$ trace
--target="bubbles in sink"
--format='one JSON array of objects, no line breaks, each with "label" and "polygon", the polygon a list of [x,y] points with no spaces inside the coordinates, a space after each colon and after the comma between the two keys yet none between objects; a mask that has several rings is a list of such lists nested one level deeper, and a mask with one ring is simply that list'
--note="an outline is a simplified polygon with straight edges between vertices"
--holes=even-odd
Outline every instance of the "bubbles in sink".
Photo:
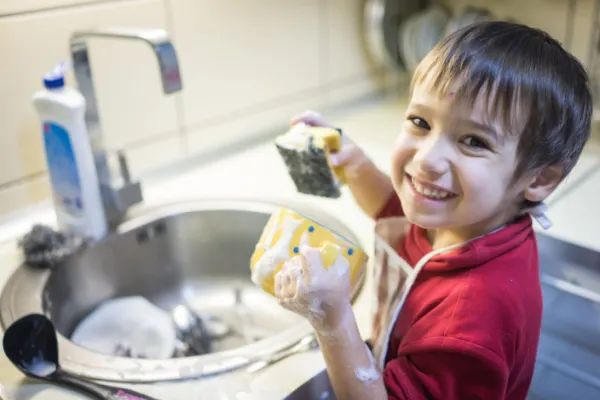
[{"label": "bubbles in sink", "polygon": [[94,351],[105,354],[136,358],[168,359],[172,357],[175,348],[176,330],[173,322],[168,313],[157,307],[141,296],[133,296],[109,300],[103,303],[80,323],[76,328],[71,338],[74,343]]},{"label": "bubbles in sink", "polygon": [[[146,349],[148,345],[148,338],[137,339],[139,335],[145,335],[141,325],[160,334],[169,325],[170,351],[160,354],[161,360],[185,358],[226,351],[260,341],[276,334],[296,323],[297,319],[282,313],[277,304],[272,304],[272,298],[246,279],[205,281],[190,281],[152,296],[149,300],[136,296],[113,299],[101,304],[77,326],[71,340],[77,344],[97,353],[105,354],[107,362],[124,362],[116,357],[124,357],[132,361],[136,359],[146,359],[157,360],[156,353],[149,353]],[[182,330],[176,323],[176,310],[189,316],[191,321],[187,330]],[[94,324],[99,331],[92,332],[93,336],[81,339],[81,330],[93,319],[97,319]],[[135,310],[124,310],[133,297],[144,304],[144,309],[151,309],[154,311]],[[146,361],[142,361],[143,365],[151,365]],[[166,321],[159,325],[158,320]]]},{"label": "bubbles in sink", "polygon": [[205,316],[204,321],[205,325],[208,332],[213,338],[222,338],[228,335],[232,331],[226,324],[214,317],[210,316]]},{"label": "bubbles in sink", "polygon": [[320,398],[322,400],[330,399],[332,395],[333,394],[329,391],[325,391],[321,393]]},{"label": "bubbles in sink", "polygon": [[[112,362],[116,356],[132,359],[167,359],[197,356],[229,349],[260,340],[273,334],[271,330],[263,329],[254,322],[250,310],[242,300],[243,289],[237,288],[235,306],[229,309],[229,315],[222,319],[208,313],[198,313],[192,305],[179,304],[169,313],[140,296],[123,297],[104,302],[79,323],[71,336],[71,341],[92,351],[107,355],[106,360]],[[211,309],[214,313],[221,314],[220,309]]]}]

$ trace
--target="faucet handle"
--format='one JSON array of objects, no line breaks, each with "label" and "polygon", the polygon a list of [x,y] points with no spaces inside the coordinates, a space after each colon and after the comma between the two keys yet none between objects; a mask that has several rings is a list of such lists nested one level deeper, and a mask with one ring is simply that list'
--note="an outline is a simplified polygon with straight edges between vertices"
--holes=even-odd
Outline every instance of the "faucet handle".
[{"label": "faucet handle", "polygon": [[123,150],[118,150],[117,153],[118,160],[120,172],[123,180],[124,184],[128,184],[132,181],[131,180],[129,169],[126,157]]},{"label": "faucet handle", "polygon": [[143,201],[143,197],[141,185],[139,181],[132,182],[126,155],[123,150],[117,150],[116,153],[118,160],[122,184],[118,187],[113,187],[111,191],[113,196],[114,207],[117,215],[125,213],[130,207]]}]

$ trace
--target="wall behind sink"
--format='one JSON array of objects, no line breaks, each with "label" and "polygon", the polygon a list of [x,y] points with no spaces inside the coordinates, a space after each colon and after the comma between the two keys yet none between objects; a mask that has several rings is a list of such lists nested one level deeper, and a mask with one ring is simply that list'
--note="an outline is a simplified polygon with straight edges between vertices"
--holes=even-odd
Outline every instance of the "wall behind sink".
[{"label": "wall behind sink", "polygon": [[[364,55],[360,42],[361,0],[107,0],[1,0],[0,6],[0,216],[49,198],[49,189],[44,152],[37,118],[31,103],[31,95],[41,87],[42,75],[56,62],[70,59],[68,40],[72,30],[98,26],[129,26],[167,29],[178,51],[184,88],[180,94],[166,97],[162,93],[156,61],[150,49],[141,43],[95,39],[90,41],[92,64],[106,145],[111,149],[125,148],[134,176],[277,126],[284,126],[291,115],[306,108],[323,108],[366,96],[377,89],[377,74]],[[75,85],[70,75],[67,83]]]},{"label": "wall behind sink", "polygon": [[[69,59],[68,37],[74,29],[98,26],[129,26],[167,29],[179,53],[184,89],[181,94],[165,97],[162,93],[155,59],[148,48],[137,43],[97,40],[90,41],[93,68],[106,145],[111,149],[125,148],[134,176],[195,155],[222,145],[284,125],[290,115],[306,108],[326,108],[364,97],[378,90],[378,75],[363,53],[359,30],[363,0],[1,0],[0,6],[0,217],[48,199],[49,187],[39,126],[31,102],[31,95],[41,87],[41,77],[55,62]],[[454,9],[471,2],[501,9],[501,15],[545,28],[560,40],[565,37],[564,16],[569,3],[565,0],[530,0],[517,5],[516,1],[445,0]],[[578,0],[575,55],[584,56],[591,19],[591,0]]]}]

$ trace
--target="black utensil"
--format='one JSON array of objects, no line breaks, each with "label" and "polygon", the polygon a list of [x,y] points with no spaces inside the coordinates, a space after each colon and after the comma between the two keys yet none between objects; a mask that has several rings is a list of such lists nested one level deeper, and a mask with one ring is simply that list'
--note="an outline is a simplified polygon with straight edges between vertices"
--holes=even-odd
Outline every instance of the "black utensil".
[{"label": "black utensil", "polygon": [[51,321],[42,314],[30,314],[16,321],[6,330],[3,340],[3,350],[12,363],[27,376],[38,379],[71,387],[99,399],[108,400],[158,400],[131,390],[103,385],[73,375],[61,369],[58,359],[58,347],[55,329]]}]

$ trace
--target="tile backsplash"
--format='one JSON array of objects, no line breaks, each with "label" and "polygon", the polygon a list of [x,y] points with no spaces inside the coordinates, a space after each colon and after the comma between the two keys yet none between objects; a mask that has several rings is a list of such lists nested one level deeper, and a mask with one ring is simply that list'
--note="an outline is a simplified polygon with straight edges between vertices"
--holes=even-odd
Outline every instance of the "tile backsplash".
[{"label": "tile backsplash", "polygon": [[[305,0],[299,1],[256,0],[0,0],[0,111],[0,217],[49,198],[49,187],[39,124],[31,102],[32,94],[41,88],[41,78],[56,62],[70,59],[69,36],[74,30],[97,27],[163,28],[169,32],[178,53],[184,89],[178,94],[166,96],[162,92],[157,63],[150,49],[138,42],[97,39],[90,40],[90,52],[105,145],[112,150],[125,149],[134,176],[283,125],[292,114],[307,108],[319,109],[339,105],[375,92],[381,80],[364,53],[360,31],[364,0]],[[510,7],[517,0],[497,1],[503,15],[547,29],[561,41],[566,33],[561,25],[568,1],[537,0]],[[573,39],[575,55],[584,57],[591,20],[591,0],[581,0],[576,17],[577,31]],[[496,2],[447,0],[452,9],[471,3],[494,7]],[[76,85],[70,73],[67,84]]]},{"label": "tile backsplash", "polygon": [[3,0],[0,4],[0,15],[12,15],[22,13],[31,12],[78,5],[89,3],[99,2],[103,0]]},{"label": "tile backsplash", "polygon": [[[111,150],[125,149],[134,176],[160,167],[285,123],[292,114],[307,108],[318,108],[361,97],[377,89],[373,70],[365,60],[359,36],[362,7],[360,0],[306,0],[294,2],[274,0],[115,0],[111,1],[75,0],[10,0],[0,2],[0,51],[2,55],[0,90],[0,188],[0,216],[49,198],[49,188],[45,158],[39,125],[31,100],[33,93],[41,88],[41,78],[56,62],[70,59],[69,36],[74,30],[96,27],[123,27],[162,28],[167,30],[178,52],[184,89],[178,94],[165,96],[162,91],[156,59],[148,47],[137,42],[99,39],[90,39],[90,54],[105,145]],[[75,85],[74,77],[69,73],[68,84]]]}]

